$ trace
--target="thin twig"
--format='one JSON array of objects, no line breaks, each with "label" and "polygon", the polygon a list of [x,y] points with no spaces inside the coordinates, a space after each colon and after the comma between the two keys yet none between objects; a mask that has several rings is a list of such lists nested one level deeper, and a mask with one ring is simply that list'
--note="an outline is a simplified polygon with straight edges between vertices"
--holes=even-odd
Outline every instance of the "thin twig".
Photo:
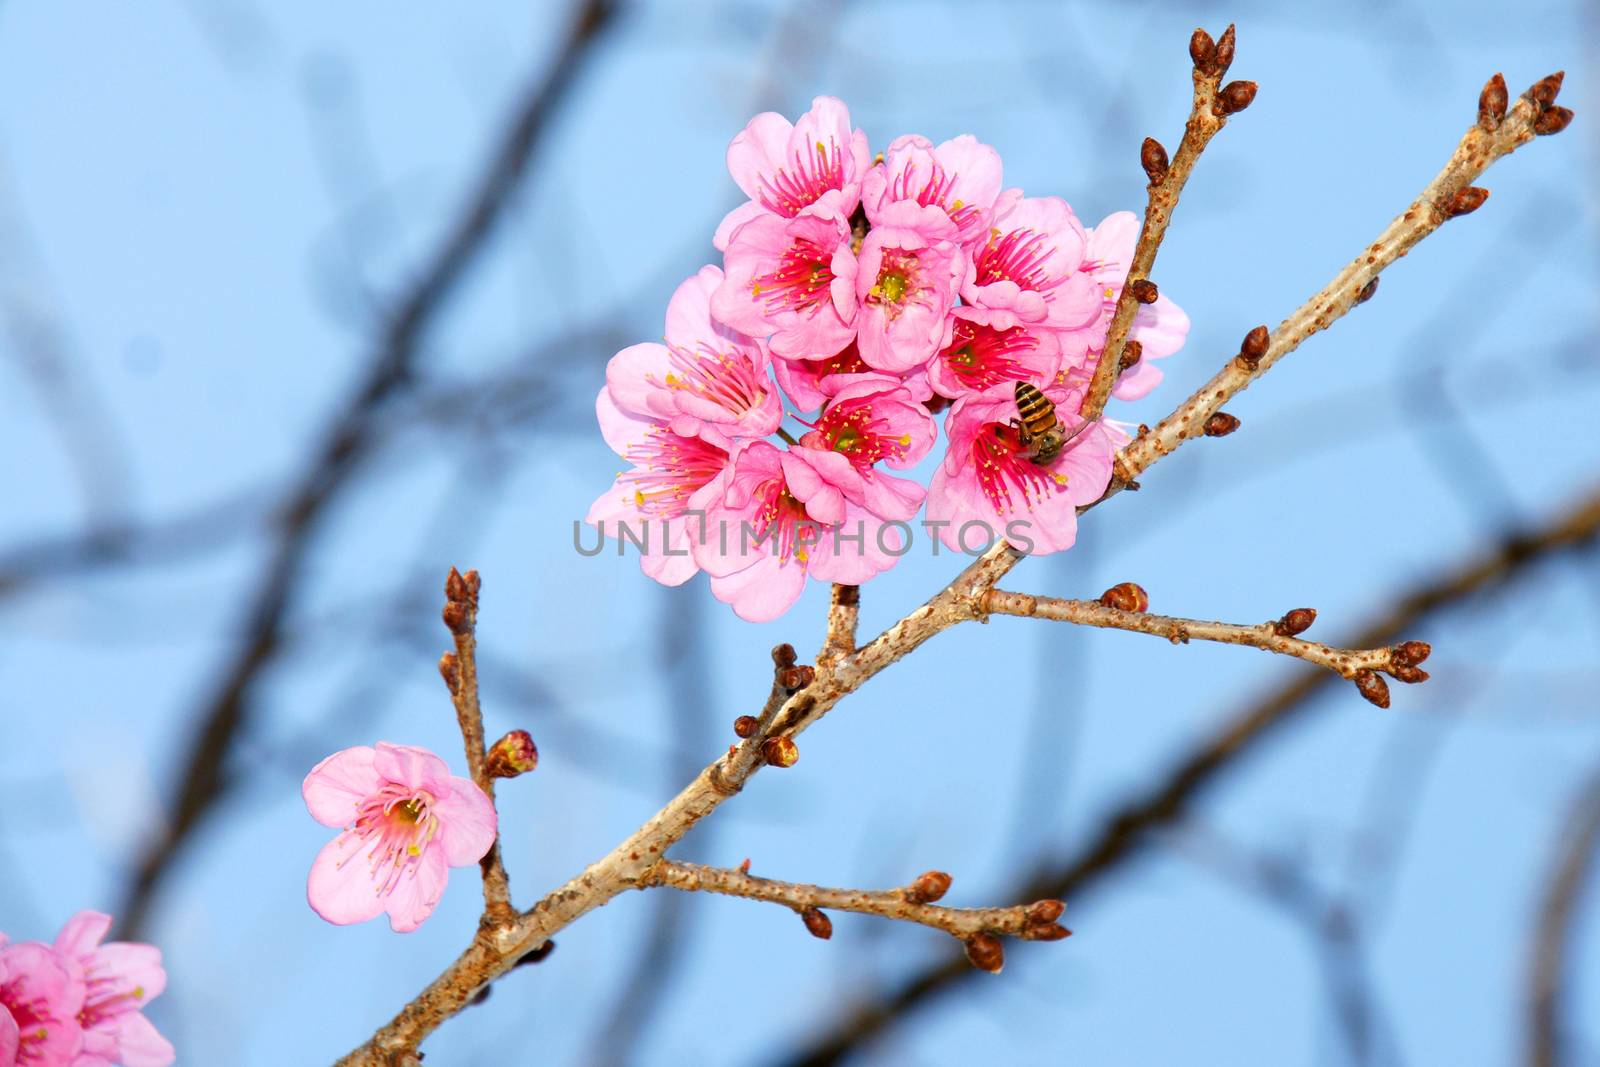
[{"label": "thin twig", "polygon": [[817,658],[819,663],[833,662],[856,652],[856,637],[859,614],[859,586],[833,584],[825,641]]},{"label": "thin twig", "polygon": [[1534,1067],[1558,1067],[1571,1059],[1573,1018],[1563,1018],[1564,999],[1578,977],[1570,951],[1578,928],[1577,919],[1586,889],[1600,867],[1600,767],[1596,768],[1579,792],[1560,835],[1560,845],[1547,882],[1539,914],[1529,982],[1528,1013],[1529,1035],[1528,1063]]}]

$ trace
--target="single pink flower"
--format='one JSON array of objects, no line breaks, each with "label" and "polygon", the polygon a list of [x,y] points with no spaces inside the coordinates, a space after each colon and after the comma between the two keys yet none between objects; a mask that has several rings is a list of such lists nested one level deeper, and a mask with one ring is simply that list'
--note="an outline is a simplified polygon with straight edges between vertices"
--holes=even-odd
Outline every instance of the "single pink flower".
[{"label": "single pink flower", "polygon": [[81,969],[86,986],[86,997],[78,1018],[83,1030],[83,1045],[70,1067],[166,1067],[176,1059],[173,1047],[142,1014],[142,1009],[165,989],[166,979],[159,949],[150,944],[121,942],[102,943],[113,922],[107,914],[85,910],[70,918],[56,938],[55,952],[76,962]]},{"label": "single pink flower", "polygon": [[905,388],[921,403],[932,397],[932,388],[925,370],[920,368],[898,373],[875,370],[862,361],[857,344],[853,341],[834,356],[825,360],[797,360],[777,358],[773,359],[773,369],[783,391],[801,412],[815,411],[846,387],[865,381]]},{"label": "single pink flower", "polygon": [[721,269],[708,265],[678,287],[670,301],[666,317],[665,344],[649,343],[633,345],[616,354],[607,366],[607,388],[619,408],[630,415],[662,421],[679,437],[699,436],[725,448],[731,440],[764,437],[776,431],[782,417],[781,402],[768,374],[769,356],[760,342],[714,321],[710,312],[711,296],[724,279]]},{"label": "single pink flower", "polygon": [[967,258],[955,242],[956,228],[940,208],[920,206],[913,201],[897,201],[884,207],[861,246],[856,286],[859,302],[857,343],[861,359],[875,369],[897,372],[915,370],[928,362],[948,341],[949,313],[967,270]]},{"label": "single pink flower", "polygon": [[866,134],[851,128],[848,108],[836,97],[818,96],[809,111],[794,123],[771,111],[756,115],[730,144],[726,158],[731,176],[751,200],[730,213],[716,229],[713,242],[718,251],[725,251],[735,230],[762,214],[791,219],[804,213],[848,218],[859,202],[862,179],[870,164]]},{"label": "single pink flower", "polygon": [[[1102,300],[1102,315],[1085,354],[1088,360],[1098,355],[1128,271],[1141,223],[1139,217],[1131,212],[1118,212],[1109,216],[1089,232],[1083,269],[1093,281]],[[1138,307],[1129,337],[1140,342],[1142,349],[1140,361],[1121,374],[1112,394],[1119,399],[1134,400],[1148,394],[1162,379],[1163,373],[1149,361],[1172,355],[1184,345],[1191,323],[1185,312],[1163,293],[1153,304]]]},{"label": "single pink flower", "polygon": [[902,470],[915,465],[929,452],[937,436],[936,424],[925,406],[906,389],[882,382],[860,381],[841,390],[789,455],[813,467],[828,484],[838,487],[848,501],[861,506],[882,519],[907,520],[919,511],[926,491],[919,482],[890,475],[876,468],[880,462]]},{"label": "single pink flower", "polygon": [[762,622],[780,617],[800,596],[808,576],[824,581],[858,585],[891,567],[908,547],[903,531],[847,498],[843,489],[829,480],[834,470],[801,459],[764,441],[742,445],[725,473],[696,496],[696,505],[705,511],[705,524],[695,539],[696,562],[711,575],[712,593],[747,621]]},{"label": "single pink flower", "polygon": [[[983,393],[969,394],[956,401],[945,419],[949,450],[933,477],[928,491],[926,523],[939,523],[938,534],[947,547],[977,554],[995,540],[1004,539],[1027,553],[1042,554],[1065,550],[1075,542],[1077,506],[1097,500],[1109,483],[1115,449],[1125,437],[1102,421],[1076,435],[1050,464],[1035,463],[1021,444],[1013,423],[1018,417],[1013,383],[1001,383]],[[1079,424],[1074,412],[1083,393],[1052,388],[1046,390],[1069,434]]]},{"label": "single pink flower", "polygon": [[600,389],[596,404],[598,423],[607,443],[632,466],[618,474],[612,486],[591,505],[585,521],[618,540],[628,537],[638,547],[642,572],[664,585],[677,586],[697,573],[690,546],[692,525],[684,515],[693,494],[720,474],[730,460],[728,450],[696,437],[687,437],[674,433],[665,422],[630,415],[616,404],[607,388]]},{"label": "single pink flower", "polygon": [[1101,313],[1102,299],[1094,281],[1081,270],[1087,245],[1087,234],[1066,202],[1058,198],[1024,198],[1017,189],[1002,195],[988,239],[972,253],[972,263],[961,293],[968,304],[1013,311],[1021,321],[1060,330],[1080,330],[1095,324]]},{"label": "single pink flower", "polygon": [[306,777],[301,790],[309,812],[319,823],[344,830],[318,853],[308,878],[308,902],[325,921],[341,925],[365,921],[386,912],[393,931],[413,931],[431,914],[443,894],[450,868],[474,865],[492,847],[497,831],[497,815],[487,796],[472,781],[451,775],[445,762],[425,749],[379,742],[375,747],[360,746],[342,750],[321,761]]},{"label": "single pink flower", "polygon": [[765,214],[740,226],[732,235],[725,254],[726,276],[712,297],[711,312],[723,324],[751,336],[768,337],[772,352],[781,357],[818,360],[838,352],[854,338],[856,311],[856,263],[848,224],[841,216],[804,214],[791,220]]},{"label": "single pink flower", "polygon": [[7,944],[0,938],[0,1021],[0,1064],[45,1067],[69,1067],[82,1047],[84,1033],[78,1017],[84,1006],[86,989],[82,970],[74,961],[42,943],[29,941]]},{"label": "single pink flower", "polygon": [[971,306],[952,308],[948,342],[927,367],[933,389],[940,395],[952,399],[971,393],[982,392],[1002,382],[1024,381],[1043,386],[1053,381],[1061,365],[1058,331],[1020,321],[1013,311]]},{"label": "single pink flower", "polygon": [[906,134],[890,144],[882,164],[868,172],[863,183],[861,197],[868,216],[874,227],[883,223],[886,210],[893,203],[905,201],[939,208],[957,228],[959,242],[972,249],[986,241],[995,205],[1002,188],[1002,164],[996,149],[964,134],[934,147],[926,137]]}]

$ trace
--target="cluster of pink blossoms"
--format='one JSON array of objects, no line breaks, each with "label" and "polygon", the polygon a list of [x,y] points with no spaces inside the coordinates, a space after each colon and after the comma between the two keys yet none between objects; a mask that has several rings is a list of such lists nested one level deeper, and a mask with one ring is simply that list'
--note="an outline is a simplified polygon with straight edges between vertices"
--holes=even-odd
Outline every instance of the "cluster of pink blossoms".
[{"label": "cluster of pink blossoms", "polygon": [[[888,569],[908,550],[914,516],[949,549],[977,553],[1001,536],[1026,552],[1066,550],[1076,539],[1076,507],[1099,497],[1109,482],[1112,458],[1127,436],[1111,422],[1079,427],[1076,414],[1099,356],[1136,241],[1139,219],[1126,211],[1085,229],[1065,201],[1004,189],[999,153],[967,134],[936,146],[918,135],[900,136],[875,161],[841,101],[821,96],[795,125],[774,112],[756,116],[729,146],[728,168],[750,200],[726,216],[713,238],[725,265],[705,267],[678,288],[667,309],[664,342],[630,346],[612,358],[596,409],[605,440],[631,465],[589,511],[588,522],[641,546],[642,569],[661,583],[678,584],[704,569],[715,595],[748,621],[767,621],[787,611],[810,579],[857,585]],[[1142,358],[1122,373],[1113,395],[1132,400],[1148,393],[1162,377],[1152,362],[1181,348],[1190,324],[1181,309],[1163,297],[1139,310],[1131,336],[1142,345]],[[1071,437],[1059,455],[1041,464],[1017,426],[1017,382],[1041,388]],[[886,471],[913,467],[929,453],[938,437],[934,415],[945,408],[946,455],[927,485]],[[797,438],[783,430],[782,390],[806,430]]]},{"label": "cluster of pink blossoms", "polygon": [[0,1067],[166,1067],[176,1059],[173,1048],[143,1015],[141,1009],[164,990],[166,978],[159,949],[145,943],[102,943],[112,924],[110,915],[82,910],[65,924],[52,945],[33,941],[11,942],[0,933]]}]

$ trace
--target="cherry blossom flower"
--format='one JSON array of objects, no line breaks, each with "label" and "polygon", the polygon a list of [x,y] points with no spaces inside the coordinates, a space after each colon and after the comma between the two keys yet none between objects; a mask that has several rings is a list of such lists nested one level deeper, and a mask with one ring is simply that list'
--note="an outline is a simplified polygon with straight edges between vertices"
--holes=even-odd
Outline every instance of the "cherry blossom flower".
[{"label": "cherry blossom flower", "polygon": [[808,576],[824,581],[858,585],[892,567],[907,546],[901,530],[847,498],[843,488],[829,480],[837,471],[830,466],[811,463],[764,441],[742,445],[727,470],[696,496],[695,505],[705,511],[705,527],[695,539],[695,561],[712,576],[712,593],[747,621],[764,622],[779,617],[799,598]]},{"label": "cherry blossom flower", "polygon": [[827,358],[843,349],[854,337],[856,311],[856,263],[849,226],[841,216],[804,215],[788,220],[770,214],[755,218],[734,230],[725,254],[726,277],[712,297],[712,314],[726,326],[752,336],[768,337],[772,353],[783,357],[814,360]]},{"label": "cherry blossom flower", "polygon": [[769,356],[760,342],[713,321],[710,311],[711,296],[724,279],[721,269],[708,265],[679,286],[668,304],[664,343],[635,344],[614,355],[607,367],[607,386],[618,407],[631,415],[658,420],[680,437],[698,436],[724,448],[735,439],[764,437],[776,431],[782,417],[781,403],[768,375]]},{"label": "cherry blossom flower", "polygon": [[859,301],[857,345],[862,360],[874,369],[902,372],[923,366],[948,340],[948,315],[967,270],[967,259],[955,242],[956,228],[942,209],[904,200],[885,205],[860,248],[856,286]]},{"label": "cherry blossom flower", "polygon": [[[1001,537],[1026,553],[1045,554],[1069,549],[1076,539],[1076,507],[1099,498],[1109,483],[1115,450],[1126,438],[1115,428],[1100,421],[1077,435],[1050,464],[1035,463],[1020,442],[1014,423],[1018,416],[1013,383],[1001,383],[982,393],[965,395],[950,408],[945,426],[950,448],[929,485],[926,520],[948,547],[976,554]],[[1045,390],[1071,433],[1082,393],[1052,388]]]},{"label": "cherry blossom flower", "polygon": [[1020,321],[1014,312],[974,306],[952,308],[948,341],[927,368],[932,387],[939,395],[953,399],[974,392],[981,392],[1003,382],[1025,381],[1042,386],[1054,380],[1061,365],[1058,331]]},{"label": "cherry blossom flower", "polygon": [[926,491],[919,482],[883,473],[875,465],[881,462],[901,470],[915,465],[930,451],[938,430],[926,407],[906,389],[889,382],[865,380],[840,389],[816,423],[788,455],[813,467],[828,484],[838,487],[848,501],[863,506],[881,519],[906,520],[919,511]]},{"label": "cherry blossom flower", "polygon": [[792,219],[804,213],[847,219],[859,203],[862,180],[870,163],[866,134],[851,129],[848,108],[836,97],[818,96],[809,111],[793,124],[781,115],[769,111],[755,116],[730,144],[726,157],[731,176],[751,200],[730,213],[717,228],[713,242],[718,251],[725,251],[736,229],[763,214]]},{"label": "cherry blossom flower", "polygon": [[[1138,399],[1148,394],[1162,380],[1163,374],[1151,361],[1173,354],[1184,345],[1190,326],[1189,317],[1163,293],[1153,304],[1139,306],[1128,338],[1140,342],[1143,350],[1139,362],[1121,374],[1113,391],[1114,397],[1124,400]],[[1118,212],[1109,216],[1089,232],[1083,269],[1094,282],[1102,300],[1101,323],[1095,331],[1097,341],[1088,351],[1098,353],[1128,271],[1141,223],[1139,217],[1131,212]]]},{"label": "cherry blossom flower", "polygon": [[1101,295],[1095,281],[1081,270],[1089,238],[1068,204],[1059,198],[1024,198],[1018,189],[1003,194],[988,239],[973,252],[971,266],[961,292],[965,301],[985,308],[1012,310],[1021,321],[1060,330],[1083,330],[1096,323],[1101,314]]},{"label": "cherry blossom flower", "polygon": [[327,922],[343,925],[365,921],[386,912],[393,931],[413,931],[432,913],[446,887],[448,868],[475,865],[492,845],[497,831],[497,815],[487,796],[472,781],[450,775],[446,763],[426,749],[380,742],[374,747],[359,746],[342,750],[321,761],[305,778],[301,791],[309,812],[319,823],[344,830],[320,851],[311,868],[307,889],[310,906]]},{"label": "cherry blossom flower", "polygon": [[102,943],[113,922],[107,914],[85,910],[68,919],[53,945],[58,955],[74,961],[81,971],[87,993],[77,1018],[83,1029],[83,1045],[70,1067],[166,1067],[176,1059],[173,1047],[142,1014],[143,1007],[161,993],[167,984],[159,949],[150,944],[119,942]]},{"label": "cherry blossom flower", "polygon": [[44,944],[31,941],[7,944],[0,934],[0,1063],[20,1067],[68,1067],[82,1048],[84,1033],[78,1018],[84,1007],[86,990],[83,972],[74,961]]},{"label": "cherry blossom flower", "polygon": [[773,359],[774,373],[783,391],[798,409],[805,412],[815,411],[841,390],[853,384],[864,381],[906,388],[918,402],[925,402],[933,395],[927,372],[921,368],[895,373],[874,370],[862,361],[857,344],[853,342],[828,360],[807,360]]},{"label": "cherry blossom flower", "polygon": [[897,201],[938,207],[958,229],[958,241],[972,249],[986,241],[995,203],[1002,190],[1002,163],[995,149],[965,134],[934,147],[927,138],[917,135],[905,135],[891,142],[881,166],[874,167],[864,178],[861,197],[868,217],[875,227],[885,222],[887,209]]}]

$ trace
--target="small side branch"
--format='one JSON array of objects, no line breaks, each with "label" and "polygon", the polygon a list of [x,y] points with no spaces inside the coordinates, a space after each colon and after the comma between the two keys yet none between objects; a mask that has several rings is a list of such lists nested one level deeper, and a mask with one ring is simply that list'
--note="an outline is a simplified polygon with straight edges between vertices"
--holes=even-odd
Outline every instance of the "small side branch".
[{"label": "small side branch", "polygon": [[831,663],[853,654],[856,650],[857,630],[859,615],[859,586],[836,584],[832,586],[832,595],[825,640],[822,649],[817,658],[819,663]]},{"label": "small side branch", "polygon": [[1406,682],[1424,681],[1429,676],[1417,666],[1432,651],[1425,642],[1409,641],[1389,647],[1359,650],[1337,648],[1293,636],[1309,626],[1316,613],[1299,608],[1278,620],[1252,626],[1173,617],[1112,607],[1096,601],[1047,598],[994,589],[987,593],[983,604],[989,613],[1042,619],[1149,634],[1177,643],[1199,640],[1247,646],[1298,658],[1336,673],[1354,682],[1365,698],[1382,707],[1389,706],[1388,688],[1378,673],[1382,672]]},{"label": "small side branch", "polygon": [[[442,618],[454,637],[455,651],[445,653],[440,660],[440,671],[451,694],[464,744],[466,760],[472,780],[483,790],[493,804],[495,798],[494,781],[487,767],[484,731],[478,689],[475,634],[480,578],[474,569],[463,575],[453,566],[446,581],[446,601]],[[516,915],[511,903],[508,875],[504,868],[497,839],[480,862],[485,903],[485,920],[497,925],[509,923]]]},{"label": "small side branch", "polygon": [[[1056,922],[1065,908],[1061,901],[1047,900],[1012,907],[956,908],[933,903],[949,885],[949,876],[931,871],[906,887],[887,891],[835,888],[756,877],[743,869],[719,868],[665,859],[654,866],[640,888],[663,886],[689,892],[709,892],[784,905],[800,913],[815,936],[829,937],[832,925],[807,913],[824,909],[859,913],[921,924],[947,933],[969,944],[974,938],[1008,936],[1029,940],[1060,940],[1071,933]],[[975,958],[973,963],[987,970],[998,970],[998,964],[990,968]],[[995,951],[987,942],[980,942],[982,952]],[[930,882],[937,892],[929,893]]]}]

